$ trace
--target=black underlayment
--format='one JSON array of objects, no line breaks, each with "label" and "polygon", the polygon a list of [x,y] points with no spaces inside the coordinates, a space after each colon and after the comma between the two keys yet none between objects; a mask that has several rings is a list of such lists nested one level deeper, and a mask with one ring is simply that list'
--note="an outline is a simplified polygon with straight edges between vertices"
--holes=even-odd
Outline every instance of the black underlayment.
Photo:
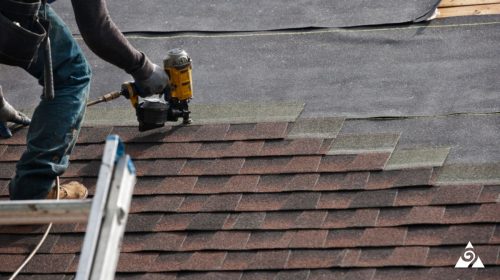
[{"label": "black underlayment", "polygon": [[[194,82],[195,98],[193,102],[202,103],[255,102],[268,100],[305,102],[305,115],[355,117],[431,115],[470,112],[480,113],[500,111],[500,64],[498,59],[500,52],[500,16],[485,17],[469,17],[402,27],[365,28],[357,29],[331,29],[307,32],[275,32],[211,35],[184,35],[173,37],[129,37],[132,44],[147,54],[154,61],[160,64],[169,48],[182,47],[189,52],[194,62]],[[41,90],[35,81],[22,71],[6,66],[0,66],[0,83],[8,97],[14,105],[26,108],[35,105]],[[121,82],[132,79],[121,70],[96,57],[84,48],[93,67],[94,76],[91,97],[96,97],[113,90],[119,89]],[[106,106],[130,106],[124,101],[112,103]]]},{"label": "black underlayment", "polygon": [[[364,117],[394,116],[398,117],[425,116],[428,119],[402,120],[379,123],[370,121],[354,123],[350,132],[396,130],[404,129],[401,144],[409,147],[418,143],[427,143],[431,146],[442,145],[453,146],[449,160],[453,162],[482,162],[500,161],[498,146],[500,119],[496,112],[500,112],[500,64],[498,60],[500,53],[500,16],[485,16],[437,20],[427,23],[367,28],[330,29],[301,32],[297,31],[220,34],[181,34],[177,36],[130,36],[131,43],[149,55],[155,63],[161,63],[168,49],[181,46],[190,53],[194,62],[194,104],[226,104],[242,102],[295,101],[307,104],[301,117],[323,116]],[[41,90],[36,81],[20,69],[0,65],[0,82],[9,101],[18,108],[32,109],[38,102]],[[94,76],[91,94],[92,98],[120,88],[121,83],[132,78],[126,74],[91,54],[79,38],[93,68]],[[125,99],[101,105],[109,108],[131,106]],[[436,116],[461,112],[458,118]]]},{"label": "black underlayment", "polygon": [[[441,0],[294,0],[185,0],[146,0],[142,1],[132,0],[107,0],[108,7],[113,19],[123,32],[168,32],[191,31],[255,31],[315,27],[346,27],[400,23],[424,20],[432,13]],[[70,0],[59,0],[52,5],[56,11],[70,26],[73,32],[77,32]]]}]

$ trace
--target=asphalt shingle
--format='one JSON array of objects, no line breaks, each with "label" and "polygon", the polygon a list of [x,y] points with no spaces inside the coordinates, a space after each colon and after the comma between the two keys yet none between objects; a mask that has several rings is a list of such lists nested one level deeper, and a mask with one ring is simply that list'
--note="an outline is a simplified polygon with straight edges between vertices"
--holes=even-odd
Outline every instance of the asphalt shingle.
[{"label": "asphalt shingle", "polygon": [[[392,152],[399,138],[399,133],[370,135],[362,134],[338,135],[344,120],[330,119],[315,127],[285,123],[213,124],[182,127],[167,127],[140,135],[134,127],[101,128],[94,130],[85,128],[73,154],[71,168],[63,175],[64,179],[77,179],[87,185],[93,195],[103,144],[102,138],[112,132],[121,134],[136,164],[138,179],[135,190],[118,268],[117,279],[329,279],[412,279],[424,275],[432,278],[456,272],[452,268],[468,241],[472,242],[486,265],[495,270],[498,264],[500,186],[496,185],[496,165],[478,166],[448,166],[444,161],[449,149],[427,150],[415,149]],[[35,262],[30,265],[23,276],[53,279],[70,277],[76,269],[86,224],[55,225]],[[0,259],[7,260],[0,270],[0,277],[13,271],[35,244],[45,228],[32,226],[2,226],[0,230]],[[0,199],[6,199],[8,195],[7,185],[15,170],[15,162],[25,147],[18,133],[14,138],[0,141]],[[479,280],[495,274],[472,274]],[[56,261],[62,266],[49,266]]]}]

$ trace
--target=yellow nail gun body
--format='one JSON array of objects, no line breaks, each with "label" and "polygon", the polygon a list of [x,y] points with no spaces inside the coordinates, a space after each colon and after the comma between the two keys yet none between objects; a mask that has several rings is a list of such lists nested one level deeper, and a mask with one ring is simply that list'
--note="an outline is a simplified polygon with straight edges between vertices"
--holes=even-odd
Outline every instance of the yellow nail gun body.
[{"label": "yellow nail gun body", "polygon": [[[181,49],[174,49],[167,52],[167,56],[164,60],[164,69],[169,77],[170,83],[168,87],[161,93],[159,98],[154,99],[150,98],[146,98],[142,103],[139,99],[139,92],[136,86],[133,82],[127,82],[123,84],[120,92],[113,92],[105,95],[95,101],[88,103],[88,107],[102,102],[106,102],[117,98],[123,96],[130,100],[132,105],[136,111],[136,115],[139,123],[139,130],[144,131],[164,126],[165,122],[177,122],[179,118],[183,118],[183,124],[191,124],[190,113],[188,105],[193,96],[192,77],[192,61],[187,52]],[[161,96],[164,96],[162,101]]]}]

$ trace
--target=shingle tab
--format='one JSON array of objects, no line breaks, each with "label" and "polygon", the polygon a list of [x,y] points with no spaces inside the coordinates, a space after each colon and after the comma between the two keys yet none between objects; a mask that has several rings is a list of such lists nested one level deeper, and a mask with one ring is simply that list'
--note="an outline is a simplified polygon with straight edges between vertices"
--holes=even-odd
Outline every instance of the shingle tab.
[{"label": "shingle tab", "polygon": [[492,163],[486,164],[464,164],[446,165],[441,169],[439,171],[437,175],[436,184],[441,185],[451,185],[464,184],[468,185],[473,184],[483,184],[487,185],[500,184],[500,164]]},{"label": "shingle tab", "polygon": [[428,148],[410,149],[406,149],[396,150],[391,156],[385,168],[387,170],[392,170],[414,168],[421,168],[438,167],[443,165],[449,153],[450,148],[446,147],[444,148]]},{"label": "shingle tab", "polygon": [[344,155],[326,156],[321,159],[321,163],[318,170],[320,172],[341,172],[364,171],[369,171],[382,170],[384,167],[390,155],[389,153],[370,153],[372,154],[348,155]]},{"label": "shingle tab", "polygon": [[245,124],[232,124],[226,134],[224,140],[228,141],[245,140],[277,139],[281,139],[285,137],[288,123],[284,122],[277,122],[275,123],[267,123]]},{"label": "shingle tab", "polygon": [[292,124],[292,128],[287,137],[290,138],[335,138],[343,126],[344,120],[343,118],[310,118],[312,119],[304,118],[300,118]]},{"label": "shingle tab", "polygon": [[431,176],[434,169],[413,169],[411,170],[383,171],[384,172],[371,172],[369,179],[367,183],[367,189],[381,189],[401,187],[425,186],[430,184]]},{"label": "shingle tab", "polygon": [[392,153],[398,142],[401,134],[389,133],[384,134],[342,134],[337,137],[334,141],[328,153],[330,155],[352,154],[371,153],[377,152],[378,153]]}]

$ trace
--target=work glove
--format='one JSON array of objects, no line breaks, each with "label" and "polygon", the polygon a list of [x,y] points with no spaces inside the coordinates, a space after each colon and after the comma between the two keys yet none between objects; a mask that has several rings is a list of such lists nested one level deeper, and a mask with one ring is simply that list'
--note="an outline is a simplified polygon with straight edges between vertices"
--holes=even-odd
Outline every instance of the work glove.
[{"label": "work glove", "polygon": [[6,122],[11,122],[22,125],[29,125],[31,121],[27,116],[13,108],[4,98],[2,89],[0,86],[0,137],[4,138],[8,138],[12,137],[12,133],[8,127]]},{"label": "work glove", "polygon": [[135,80],[135,84],[138,90],[139,96],[144,97],[142,98],[151,96],[155,94],[161,94],[165,88],[169,85],[169,77],[165,72],[163,68],[153,63],[153,71],[151,75],[147,78],[143,80]]}]

